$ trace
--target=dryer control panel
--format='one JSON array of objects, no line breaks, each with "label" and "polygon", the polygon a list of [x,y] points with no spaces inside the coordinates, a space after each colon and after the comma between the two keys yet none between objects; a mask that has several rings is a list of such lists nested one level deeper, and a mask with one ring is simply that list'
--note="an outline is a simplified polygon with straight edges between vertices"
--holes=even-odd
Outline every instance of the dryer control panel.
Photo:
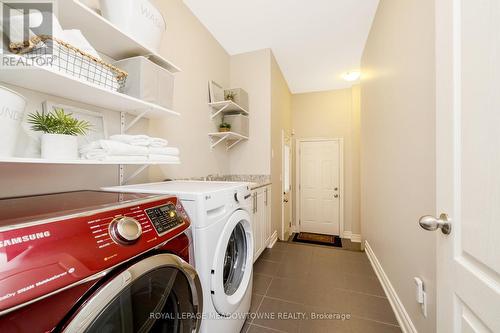
[{"label": "dryer control panel", "polygon": [[145,210],[155,229],[159,236],[161,236],[171,230],[183,224],[184,220],[178,213],[175,205],[170,203],[170,204],[155,207]]}]

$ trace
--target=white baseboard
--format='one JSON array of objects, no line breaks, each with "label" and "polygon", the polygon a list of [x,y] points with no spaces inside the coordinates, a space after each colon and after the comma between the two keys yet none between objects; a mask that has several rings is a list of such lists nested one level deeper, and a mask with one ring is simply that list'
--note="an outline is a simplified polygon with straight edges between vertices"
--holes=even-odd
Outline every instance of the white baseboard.
[{"label": "white baseboard", "polygon": [[344,231],[341,237],[345,239],[350,239],[352,242],[361,243],[361,235],[359,234],[354,234],[350,231]]},{"label": "white baseboard", "polygon": [[365,251],[380,282],[390,303],[392,308],[395,313],[396,317],[401,328],[404,333],[418,333],[409,315],[404,307],[389,279],[382,267],[375,254],[369,245],[368,241],[365,241]]},{"label": "white baseboard", "polygon": [[269,248],[273,248],[273,247],[277,241],[278,240],[278,236],[277,231],[276,232],[275,230],[271,236],[269,243],[267,247]]}]

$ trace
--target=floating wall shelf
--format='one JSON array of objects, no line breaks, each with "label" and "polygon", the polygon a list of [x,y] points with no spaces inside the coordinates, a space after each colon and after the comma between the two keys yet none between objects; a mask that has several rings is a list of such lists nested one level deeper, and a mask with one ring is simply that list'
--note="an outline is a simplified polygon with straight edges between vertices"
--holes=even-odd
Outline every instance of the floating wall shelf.
[{"label": "floating wall shelf", "polygon": [[212,142],[211,147],[213,149],[219,144],[225,141],[227,146],[227,150],[229,150],[235,146],[239,143],[245,140],[248,140],[248,137],[232,132],[218,132],[214,133],[209,133],[209,137],[210,137]]},{"label": "floating wall shelf", "polygon": [[222,113],[238,113],[242,114],[247,115],[250,113],[245,109],[232,101],[223,101],[219,102],[209,103],[209,105],[214,111],[211,116],[211,119],[213,119]]},{"label": "floating wall shelf", "polygon": [[98,51],[116,60],[120,60],[131,57],[138,56],[146,56],[153,62],[174,73],[182,70],[174,64],[148,48],[138,41],[124,32],[90,8],[77,0],[64,0],[58,2],[59,12],[58,18],[64,29],[76,29],[81,30],[92,46]]},{"label": "floating wall shelf", "polygon": [[46,67],[32,67],[21,67],[13,69],[5,69],[0,68],[0,81],[17,86],[68,99],[116,111],[126,112],[130,114],[147,118],[153,118],[169,115],[180,116],[177,112],[124,94],[112,91],[94,84],[78,80],[62,72]]},{"label": "floating wall shelf", "polygon": [[143,165],[147,166],[154,165],[176,165],[181,163],[179,162],[171,162],[148,160],[146,159],[142,161],[109,161],[87,160],[83,159],[75,160],[52,160],[37,158],[29,158],[7,157],[0,157],[0,163],[8,163],[31,164],[47,164],[70,165]]}]

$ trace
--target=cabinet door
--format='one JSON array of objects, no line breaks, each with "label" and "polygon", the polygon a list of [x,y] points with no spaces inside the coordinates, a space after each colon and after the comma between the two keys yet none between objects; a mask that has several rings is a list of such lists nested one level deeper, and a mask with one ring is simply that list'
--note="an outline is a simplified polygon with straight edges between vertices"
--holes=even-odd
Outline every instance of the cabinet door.
[{"label": "cabinet door", "polygon": [[271,241],[272,231],[272,220],[271,216],[272,206],[272,196],[271,187],[267,187],[266,190],[266,195],[267,193],[266,200],[266,208],[265,223],[264,223],[266,231],[266,246],[269,246]]},{"label": "cabinet door", "polygon": [[260,214],[258,210],[258,194],[255,190],[252,194],[252,213],[253,211],[252,217],[253,221],[252,222],[252,227],[254,243],[254,261],[256,261],[260,252],[262,246],[261,229],[260,224],[261,226],[261,221]]},{"label": "cabinet door", "polygon": [[267,247],[266,228],[266,201],[265,192],[263,188],[262,188],[258,190],[257,195],[257,205],[259,217],[260,239],[261,240],[260,245],[259,254]]}]

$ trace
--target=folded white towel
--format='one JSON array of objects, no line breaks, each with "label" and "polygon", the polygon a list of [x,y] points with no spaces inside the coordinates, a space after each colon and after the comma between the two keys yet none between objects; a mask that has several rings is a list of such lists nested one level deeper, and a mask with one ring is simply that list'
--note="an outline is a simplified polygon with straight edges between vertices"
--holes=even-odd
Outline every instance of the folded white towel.
[{"label": "folded white towel", "polygon": [[175,163],[179,163],[180,161],[179,157],[175,156],[163,155],[157,155],[151,154],[147,156],[150,161],[164,162]]},{"label": "folded white towel", "polygon": [[123,134],[117,135],[110,136],[110,140],[125,143],[132,145],[140,146],[161,147],[165,147],[168,145],[168,141],[164,139],[160,138],[153,138],[146,135],[130,135]]},{"label": "folded white towel", "polygon": [[149,152],[147,147],[141,146],[137,146],[116,141],[108,140],[98,140],[101,146],[105,151],[108,155],[123,156],[127,156],[136,155],[134,156],[142,155],[146,156]]},{"label": "folded white towel", "polygon": [[126,156],[110,155],[111,156],[107,156],[102,160],[107,161],[114,161],[121,162],[119,161],[126,162],[143,162],[147,160],[147,156],[141,156],[143,155],[138,156],[130,155]]},{"label": "folded white towel", "polygon": [[179,156],[180,154],[180,152],[178,148],[172,147],[151,147],[147,150],[149,150],[149,154],[156,155],[162,155]]}]

